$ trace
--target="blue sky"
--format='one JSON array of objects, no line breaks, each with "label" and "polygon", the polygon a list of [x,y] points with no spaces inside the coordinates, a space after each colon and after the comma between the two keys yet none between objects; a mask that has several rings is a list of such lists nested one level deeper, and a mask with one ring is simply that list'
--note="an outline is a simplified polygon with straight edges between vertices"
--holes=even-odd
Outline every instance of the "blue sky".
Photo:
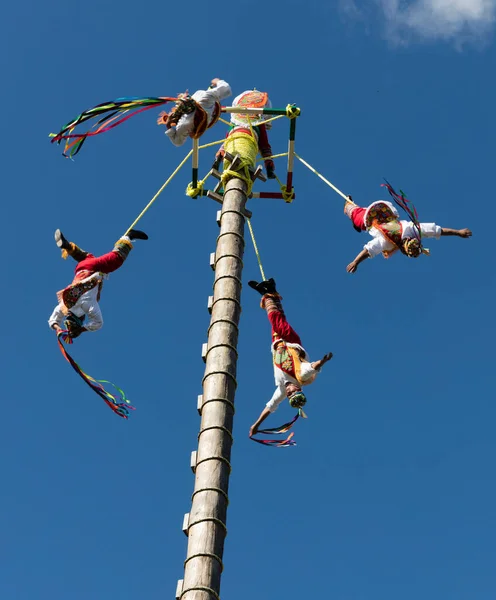
[{"label": "blue sky", "polygon": [[[47,136],[86,108],[123,95],[170,95],[207,86],[212,76],[228,79],[235,94],[253,86],[269,92],[275,106],[298,103],[297,152],[361,205],[382,197],[382,177],[408,192],[424,221],[473,230],[473,239],[446,238],[430,244],[431,258],[366,261],[352,277],[344,269],[368,238],[354,232],[342,213],[342,200],[299,163],[295,169],[295,203],[253,200],[253,223],[267,274],[276,278],[289,316],[312,358],[332,349],[336,356],[309,391],[308,420],[296,426],[297,447],[281,450],[254,445],[247,437],[249,427],[273,392],[269,328],[255,292],[244,286],[229,510],[222,597],[243,600],[287,595],[342,600],[493,599],[496,582],[494,540],[496,533],[494,350],[493,181],[496,95],[493,0],[456,0],[448,8],[437,0],[320,3],[272,2],[260,6],[192,3],[186,12],[162,2],[108,4],[53,1],[8,3],[0,24],[0,62],[4,84],[1,140],[4,269],[1,354],[3,369],[2,492],[0,496],[0,598],[7,600],[130,600],[172,597],[183,569],[187,541],[180,528],[194,486],[188,460],[200,426],[196,408],[203,370],[201,351],[209,321],[206,307],[213,280],[208,257],[215,247],[217,205],[206,199],[194,201],[183,195],[190,174],[184,169],[141,222],[151,240],[137,244],[125,266],[106,283],[101,305],[106,323],[99,333],[83,336],[73,347],[74,356],[89,373],[120,384],[138,409],[127,422],[117,418],[79,379],[64,360],[46,323],[58,290],[72,279],[71,263],[62,261],[52,238],[57,226],[86,249],[102,254],[122,234],[189,149],[175,149],[156,126],[153,110],[87,144],[74,163],[64,159]],[[285,152],[288,124],[280,120],[271,135],[274,152]],[[253,250],[247,243],[244,280],[259,277]],[[277,425],[292,415],[284,405],[270,423]],[[222,138],[225,126],[219,124],[204,140]],[[213,154],[201,157],[201,171],[207,171]]]}]

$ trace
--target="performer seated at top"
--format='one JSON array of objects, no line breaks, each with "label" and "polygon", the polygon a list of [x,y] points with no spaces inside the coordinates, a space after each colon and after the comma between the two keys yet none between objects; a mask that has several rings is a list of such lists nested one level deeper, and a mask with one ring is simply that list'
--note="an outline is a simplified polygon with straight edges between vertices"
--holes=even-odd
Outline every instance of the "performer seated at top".
[{"label": "performer seated at top", "polygon": [[120,268],[133,247],[132,241],[138,239],[147,241],[148,237],[143,231],[131,229],[126,236],[119,239],[111,252],[98,257],[83,250],[74,243],[67,240],[58,228],[55,233],[55,238],[57,246],[62,249],[62,255],[64,259],[70,256],[77,262],[74,278],[72,284],[57,293],[59,303],[54,310],[48,322],[49,326],[58,333],[63,330],[63,325],[67,329],[69,338],[73,339],[78,337],[82,332],[99,330],[103,324],[102,314],[98,303],[100,298],[104,275],[112,272]]},{"label": "performer seated at top", "polygon": [[[391,202],[380,200],[373,203],[366,208],[359,207],[351,199],[345,201],[344,212],[351,220],[354,228],[358,232],[367,231],[373,238],[347,267],[347,273],[354,273],[362,262],[368,258],[372,258],[382,253],[385,258],[389,258],[394,252],[399,251],[408,257],[415,258],[423,254],[429,254],[428,250],[423,247],[416,228],[412,221],[401,220],[398,211]],[[421,238],[434,238],[438,239],[442,236],[456,236],[467,238],[472,236],[472,232],[468,229],[459,230],[443,228],[433,223],[420,223]]]},{"label": "performer seated at top", "polygon": [[[272,156],[272,149],[269,141],[267,131],[271,128],[272,123],[263,124],[263,121],[267,119],[263,114],[257,115],[247,115],[235,113],[231,113],[231,127],[226,137],[235,132],[242,132],[250,135],[252,130],[257,140],[259,151],[262,157],[265,158],[264,162],[268,179],[276,179],[274,161],[268,157]],[[233,106],[238,106],[246,108],[270,108],[272,105],[267,93],[254,90],[247,90],[236,97],[233,102]],[[218,169],[224,156],[224,146],[217,153],[213,168]]]},{"label": "performer seated at top", "polygon": [[291,406],[295,408],[302,408],[306,403],[306,397],[301,388],[306,385],[313,383],[322,366],[333,357],[333,353],[328,353],[321,359],[315,362],[310,362],[307,354],[301,343],[301,339],[291,326],[286,319],[281,302],[282,298],[277,292],[274,278],[260,283],[251,280],[248,284],[262,295],[261,307],[265,309],[272,328],[272,350],[275,382],[277,387],[271,399],[266,405],[256,422],[251,426],[249,434],[251,436],[257,433],[260,425],[270,414],[276,411],[280,403],[287,397]]},{"label": "performer seated at top", "polygon": [[175,146],[182,146],[188,137],[199,138],[206,130],[214,125],[220,117],[221,109],[220,101],[230,96],[232,92],[228,83],[221,79],[214,78],[208,90],[198,90],[191,97],[187,92],[178,95],[176,105],[169,114],[165,112],[160,113],[157,123],[166,126],[166,134]]}]

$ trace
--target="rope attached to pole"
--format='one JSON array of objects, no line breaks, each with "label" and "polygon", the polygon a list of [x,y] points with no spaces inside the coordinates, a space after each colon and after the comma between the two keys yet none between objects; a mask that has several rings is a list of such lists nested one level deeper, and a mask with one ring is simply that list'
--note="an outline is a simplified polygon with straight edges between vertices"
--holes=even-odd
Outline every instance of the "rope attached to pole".
[{"label": "rope attached to pole", "polygon": [[257,259],[261,274],[263,280],[265,281],[266,278],[265,275],[258,247],[255,238],[253,228],[251,223],[251,219],[247,219],[247,222],[250,233],[254,248]]},{"label": "rope attached to pole", "polygon": [[132,229],[133,229],[156,200],[163,190],[167,187],[170,182],[184,165],[193,153],[193,150],[190,151],[179,165],[158,191],[127,230],[125,235]]},{"label": "rope attached to pole", "polygon": [[343,198],[347,200],[350,198],[335,186],[315,169],[310,165],[295,152],[294,155],[311,171],[315,174],[330,187]]}]

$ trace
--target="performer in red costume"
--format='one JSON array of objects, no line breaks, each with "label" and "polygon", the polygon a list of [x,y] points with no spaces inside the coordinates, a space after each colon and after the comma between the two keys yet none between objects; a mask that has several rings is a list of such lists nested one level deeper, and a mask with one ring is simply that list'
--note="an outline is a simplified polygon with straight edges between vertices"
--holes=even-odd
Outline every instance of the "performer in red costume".
[{"label": "performer in red costume", "polygon": [[312,383],[320,371],[321,367],[333,357],[333,353],[328,353],[321,359],[315,362],[310,362],[307,354],[301,343],[301,339],[286,319],[281,302],[282,298],[277,292],[274,278],[260,283],[251,280],[248,284],[262,295],[261,307],[267,311],[267,315],[272,327],[272,349],[276,390],[257,420],[250,428],[250,437],[257,433],[260,425],[270,414],[276,411],[280,403],[287,397],[291,406],[295,408],[302,408],[306,403],[306,397],[301,388]]},{"label": "performer in red costume", "polygon": [[98,257],[83,250],[73,242],[68,242],[59,229],[54,233],[57,246],[62,249],[62,255],[64,259],[70,256],[76,260],[75,276],[71,285],[57,293],[59,302],[48,321],[49,325],[58,334],[65,326],[71,339],[78,337],[82,332],[99,330],[103,324],[102,314],[98,302],[99,302],[104,276],[120,268],[133,247],[132,241],[139,239],[147,241],[148,237],[144,232],[132,229],[115,243],[114,249],[110,252]]},{"label": "performer in red costume", "polygon": [[365,245],[363,249],[347,267],[348,273],[355,273],[360,263],[381,253],[386,259],[398,250],[408,257],[415,258],[422,254],[429,254],[428,250],[422,247],[421,238],[434,238],[438,239],[442,236],[456,236],[467,238],[472,236],[472,232],[468,229],[458,230],[440,227],[434,223],[420,223],[416,225],[411,221],[400,220],[399,212],[391,202],[380,200],[365,208],[359,207],[351,200],[346,200],[343,213],[351,219],[355,231],[367,231],[374,238]]}]

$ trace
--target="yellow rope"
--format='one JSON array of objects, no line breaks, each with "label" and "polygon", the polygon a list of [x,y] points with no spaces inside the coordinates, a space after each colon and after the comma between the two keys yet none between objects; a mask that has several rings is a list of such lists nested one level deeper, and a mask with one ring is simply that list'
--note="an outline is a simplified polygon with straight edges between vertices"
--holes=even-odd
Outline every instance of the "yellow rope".
[{"label": "yellow rope", "polygon": [[[234,177],[240,178],[247,183],[249,196],[253,186],[248,167],[255,167],[258,149],[249,114],[248,122],[251,132],[251,136],[241,133],[234,133],[225,140],[220,140],[198,146],[198,150],[225,143],[226,151],[234,155],[239,154],[242,162],[239,171],[231,171],[225,168],[221,180],[224,185],[229,178]],[[184,165],[193,153],[191,149],[185,157],[133,222],[124,235],[128,234],[137,224]],[[193,188],[190,182],[185,193],[192,198],[202,193],[206,178],[197,182],[197,187]],[[292,105],[288,105],[286,109],[286,116],[291,119],[300,115],[300,109]],[[288,193],[285,187],[276,176],[279,183],[283,197],[287,203],[292,201],[293,192]],[[258,251],[250,222],[248,221],[249,226],[262,275],[265,279]],[[338,190],[295,153],[295,156],[338,192],[344,195]],[[285,115],[278,115],[259,123],[264,125]],[[289,153],[283,153],[264,158],[276,158],[285,156]],[[231,125],[230,122],[220,119],[224,124]]]},{"label": "yellow rope", "polygon": [[226,182],[233,177],[238,178],[246,182],[247,186],[247,194],[250,195],[253,184],[248,167],[254,167],[256,163],[256,159],[258,152],[258,146],[254,137],[241,132],[233,132],[226,140],[224,144],[225,151],[235,156],[240,155],[241,163],[236,172],[228,168],[230,163],[226,160],[224,162],[224,170],[221,179],[223,185],[225,186]]},{"label": "yellow rope", "polygon": [[315,174],[322,180],[337,193],[341,196],[346,200],[349,200],[349,196],[346,195],[329,181],[304,160],[295,152],[295,156],[310,170]]},{"label": "yellow rope", "polygon": [[179,165],[153,197],[150,201],[135,220],[127,230],[124,235],[127,235],[131,229],[133,229],[140,220],[152,205],[158,197],[188,160],[192,154],[194,150],[190,150],[190,151]]},{"label": "yellow rope", "polygon": [[[278,115],[267,119],[259,123],[257,123],[257,126],[264,125],[281,118],[287,117],[289,115],[285,114],[287,115]],[[221,118],[217,119],[228,126],[239,126],[230,121],[227,121]],[[246,117],[251,118],[258,118],[252,115],[245,115]],[[288,118],[292,118],[294,117],[290,117]]]},{"label": "yellow rope", "polygon": [[292,202],[294,198],[294,193],[293,188],[289,193],[287,190],[287,186],[281,182],[277,175],[275,173],[275,177],[278,182],[280,187],[281,193],[285,202],[288,203],[292,203]]},{"label": "yellow rope", "polygon": [[275,116],[265,120],[257,125],[264,125],[271,122],[281,118],[284,118],[285,115],[278,115],[276,116]]},{"label": "yellow rope", "polygon": [[258,248],[255,238],[251,222],[251,219],[247,219],[247,222],[250,233],[254,248],[257,259],[261,274],[263,280],[265,281],[265,275],[262,264],[259,251]]},{"label": "yellow rope", "polygon": [[288,152],[284,152],[286,153],[282,153],[274,155],[263,157],[259,158],[258,161],[260,162],[265,160],[288,156]]},{"label": "yellow rope", "polygon": [[224,143],[225,139],[221,139],[223,140],[215,141],[210,143],[204,144],[199,146],[199,149],[201,149]]},{"label": "yellow rope", "polygon": [[192,182],[189,183],[186,189],[186,195],[194,199],[195,198],[202,195],[203,190],[205,183],[206,177],[205,179],[197,181],[197,186],[195,189],[192,185]]},{"label": "yellow rope", "polygon": [[290,119],[296,118],[300,115],[301,111],[299,108],[294,105],[288,104],[286,108],[286,116]]}]

